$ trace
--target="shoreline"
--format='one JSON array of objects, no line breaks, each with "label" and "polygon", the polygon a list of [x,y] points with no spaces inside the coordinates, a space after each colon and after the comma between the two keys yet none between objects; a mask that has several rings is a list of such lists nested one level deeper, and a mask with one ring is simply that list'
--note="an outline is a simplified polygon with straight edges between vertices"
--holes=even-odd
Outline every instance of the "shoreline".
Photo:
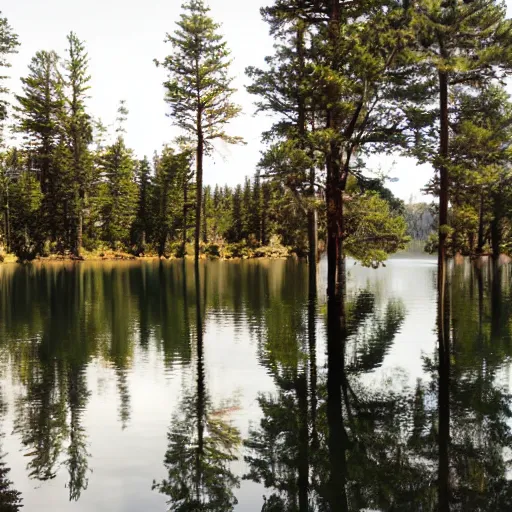
[{"label": "shoreline", "polygon": [[[125,255],[111,255],[107,256],[91,255],[86,255],[79,258],[71,256],[58,256],[54,255],[47,257],[38,257],[33,260],[27,261],[19,261],[14,255],[8,254],[3,261],[0,262],[0,266],[5,265],[20,265],[44,263],[77,263],[100,262],[132,262],[155,261],[194,261],[194,255],[186,255],[183,257],[172,256],[168,258],[154,255],[143,256]],[[298,257],[294,253],[286,256],[251,256],[223,258],[221,257],[213,257],[206,255],[200,255],[200,261],[237,261],[268,260],[307,259]]]}]

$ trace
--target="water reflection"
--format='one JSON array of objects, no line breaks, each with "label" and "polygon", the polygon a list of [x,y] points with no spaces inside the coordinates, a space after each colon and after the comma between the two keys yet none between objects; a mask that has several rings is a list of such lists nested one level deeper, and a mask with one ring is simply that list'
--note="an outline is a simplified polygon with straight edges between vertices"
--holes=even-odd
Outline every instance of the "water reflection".
[{"label": "water reflection", "polygon": [[[174,415],[168,434],[168,445],[164,462],[168,475],[161,483],[154,483],[153,488],[168,496],[169,511],[231,511],[237,503],[234,493],[234,488],[238,487],[239,481],[230,468],[230,463],[237,459],[237,453],[241,440],[239,431],[224,419],[224,409],[214,409],[207,389],[204,362],[204,309],[207,303],[206,279],[203,279],[203,290],[201,290],[201,277],[199,267],[196,263],[194,270],[195,292],[195,304],[196,386],[194,390],[187,390],[179,408],[180,412]],[[185,309],[184,315],[189,315]]]},{"label": "water reflection", "polygon": [[6,455],[2,449],[2,441],[4,436],[3,427],[4,417],[6,410],[6,405],[2,396],[0,396],[0,424],[2,427],[0,434],[0,510],[3,512],[17,512],[23,507],[21,492],[15,489],[13,483],[10,479],[10,474],[11,470],[8,466],[5,460]]},{"label": "water reflection", "polygon": [[[438,291],[433,263],[396,259],[377,272],[350,267],[343,295],[327,302],[318,291],[325,287],[320,276],[318,283],[305,264],[293,261],[190,264],[181,262],[18,266],[0,268],[0,369],[7,403],[6,426],[7,458],[0,462],[0,504],[4,494],[17,507],[20,489],[29,508],[65,510],[69,499],[76,510],[340,511],[498,511],[512,510],[510,471],[512,400],[508,389],[512,356],[511,268],[466,263],[448,268],[445,295],[437,297],[437,319],[433,309]],[[126,480],[126,486],[106,496],[109,489]]]}]

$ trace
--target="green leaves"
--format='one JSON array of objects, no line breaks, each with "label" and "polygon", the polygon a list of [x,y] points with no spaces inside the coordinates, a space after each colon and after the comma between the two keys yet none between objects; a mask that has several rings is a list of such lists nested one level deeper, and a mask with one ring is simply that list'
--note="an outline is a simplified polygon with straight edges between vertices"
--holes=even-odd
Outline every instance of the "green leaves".
[{"label": "green leaves", "polygon": [[242,142],[241,137],[229,136],[223,128],[240,113],[241,109],[230,100],[235,90],[231,85],[233,80],[227,74],[231,63],[229,59],[230,53],[222,37],[218,32],[219,27],[208,14],[210,10],[202,0],[193,0],[182,5],[184,11],[174,33],[168,34],[166,40],[172,47],[172,53],[162,61],[155,60],[156,64],[165,68],[169,76],[164,85],[166,92],[165,98],[170,107],[170,116],[175,124],[196,142],[202,137],[207,152],[212,150],[211,141],[217,139],[236,144]]},{"label": "green leaves", "polygon": [[[0,123],[2,123],[7,118],[7,102],[3,96],[8,92],[6,87],[3,85],[3,81],[7,78],[4,74],[4,69],[10,67],[10,64],[7,58],[10,54],[16,53],[19,43],[18,38],[9,24],[7,18],[1,17],[1,11],[0,13]],[[0,124],[0,143],[2,142],[2,127]]]},{"label": "green leaves", "polygon": [[410,237],[406,236],[407,226],[403,217],[391,214],[388,202],[380,198],[374,193],[366,193],[360,196],[353,196],[347,201],[345,222],[347,235],[344,241],[346,253],[361,262],[362,266],[378,266],[387,259],[388,255],[404,248]]}]

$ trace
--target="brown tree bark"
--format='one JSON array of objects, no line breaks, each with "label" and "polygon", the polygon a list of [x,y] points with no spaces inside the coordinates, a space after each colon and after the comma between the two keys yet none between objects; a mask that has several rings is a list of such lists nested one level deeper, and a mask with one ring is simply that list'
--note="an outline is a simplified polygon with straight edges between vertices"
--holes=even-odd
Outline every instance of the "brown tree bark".
[{"label": "brown tree bark", "polygon": [[200,256],[201,221],[202,209],[203,187],[203,168],[204,146],[204,137],[202,129],[202,113],[199,108],[197,115],[197,134],[198,138],[197,143],[196,166],[196,186],[197,190],[196,195],[196,208],[195,231],[195,260],[198,261]]},{"label": "brown tree bark", "polygon": [[439,167],[440,179],[439,204],[439,237],[438,256],[439,270],[438,283],[440,288],[444,291],[445,281],[445,273],[446,247],[448,220],[449,187],[447,161],[449,154],[448,94],[448,74],[440,70],[439,75],[440,101],[440,154],[441,162]]},{"label": "brown tree bark", "polygon": [[[343,201],[341,185],[341,144],[336,140],[332,140],[326,160],[327,177],[326,182],[327,229],[327,258],[328,262],[327,289],[328,296],[332,296],[337,292],[338,278],[338,264],[342,256],[343,216]],[[339,57],[335,51],[339,36],[340,12],[340,0],[331,0],[329,16],[329,36],[335,57],[331,64],[334,70],[338,69],[338,62]],[[340,116],[335,106],[331,106],[327,112],[327,128],[336,133],[340,133],[341,129]],[[332,90],[327,93],[334,97],[328,99],[331,105],[336,105],[337,99],[337,90]]]}]

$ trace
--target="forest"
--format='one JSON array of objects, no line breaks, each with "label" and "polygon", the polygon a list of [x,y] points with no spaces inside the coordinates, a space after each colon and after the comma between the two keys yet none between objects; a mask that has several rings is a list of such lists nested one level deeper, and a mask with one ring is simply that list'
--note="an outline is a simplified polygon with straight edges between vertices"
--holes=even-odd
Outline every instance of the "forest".
[{"label": "forest", "polygon": [[[411,238],[429,241],[425,247],[434,253],[440,244],[447,255],[498,255],[511,250],[512,174],[510,167],[512,104],[504,84],[511,65],[511,30],[504,3],[485,0],[443,2],[437,1],[399,2],[392,0],[362,2],[278,0],[260,11],[276,44],[263,69],[249,67],[246,71],[258,113],[272,115],[275,123],[262,137],[266,148],[252,178],[233,188],[204,186],[204,157],[213,154],[217,142],[244,144],[243,134],[229,134],[229,124],[242,110],[234,101],[229,44],[203,0],[186,1],[174,30],[166,35],[170,55],[154,62],[167,73],[163,88],[170,121],[182,134],[149,158],[137,159],[124,140],[128,106],[120,99],[117,120],[108,128],[89,111],[90,77],[86,43],[71,31],[64,56],[45,48],[34,55],[22,80],[22,93],[10,96],[2,77],[0,121],[4,136],[0,145],[0,240],[3,259],[11,252],[21,261],[57,255],[80,259],[89,253],[106,254],[213,257],[307,256],[311,262],[327,251],[331,273],[340,257],[348,255],[368,266],[378,266],[392,253],[404,248]],[[374,154],[401,154],[432,165],[435,172],[424,190],[440,199],[438,204],[405,204],[386,189],[386,176],[375,177],[366,166],[367,157]],[[6,18],[0,18],[0,66],[4,76],[21,42]],[[14,134],[15,145],[6,145],[7,133]]]}]

